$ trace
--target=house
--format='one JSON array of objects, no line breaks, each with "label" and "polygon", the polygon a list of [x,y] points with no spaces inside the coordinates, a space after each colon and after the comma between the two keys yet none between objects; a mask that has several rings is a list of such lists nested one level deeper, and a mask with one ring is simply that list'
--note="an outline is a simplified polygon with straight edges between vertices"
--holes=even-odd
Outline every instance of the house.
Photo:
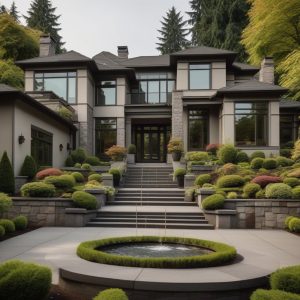
[{"label": "house", "polygon": [[[54,50],[54,41],[48,36],[41,36],[40,57],[16,62],[25,72],[25,91],[33,97],[50,91],[55,93],[70,105],[76,113],[78,129],[77,133],[76,146],[86,148],[89,153],[102,157],[106,149],[115,144],[126,146],[134,143],[137,148],[136,161],[141,162],[165,162],[167,158],[167,144],[171,136],[183,139],[185,151],[202,150],[210,143],[232,143],[248,153],[261,149],[267,154],[278,154],[281,144],[297,139],[299,107],[298,103],[280,100],[287,91],[283,88],[274,84],[274,66],[272,58],[267,57],[262,61],[261,68],[237,62],[235,52],[202,46],[191,48],[167,55],[128,58],[129,52],[126,46],[118,46],[118,55],[103,51],[91,59],[73,50],[56,56]],[[281,111],[284,117],[280,121]],[[45,100],[43,105],[50,105]],[[280,124],[283,130],[281,135]]]}]

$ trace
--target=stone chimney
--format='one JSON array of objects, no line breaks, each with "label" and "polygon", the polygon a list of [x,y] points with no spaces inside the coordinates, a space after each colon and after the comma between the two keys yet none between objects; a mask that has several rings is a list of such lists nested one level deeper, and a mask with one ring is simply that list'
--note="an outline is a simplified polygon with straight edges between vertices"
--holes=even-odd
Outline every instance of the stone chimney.
[{"label": "stone chimney", "polygon": [[259,81],[267,83],[274,84],[274,62],[272,57],[265,57],[262,62],[261,64],[261,68],[259,72]]},{"label": "stone chimney", "polygon": [[126,46],[118,46],[118,57],[125,59],[128,59],[129,54],[128,47]]},{"label": "stone chimney", "polygon": [[55,40],[49,35],[42,35],[40,38],[40,51],[39,56],[42,57],[48,56],[52,56],[56,54],[55,52],[56,44]]}]

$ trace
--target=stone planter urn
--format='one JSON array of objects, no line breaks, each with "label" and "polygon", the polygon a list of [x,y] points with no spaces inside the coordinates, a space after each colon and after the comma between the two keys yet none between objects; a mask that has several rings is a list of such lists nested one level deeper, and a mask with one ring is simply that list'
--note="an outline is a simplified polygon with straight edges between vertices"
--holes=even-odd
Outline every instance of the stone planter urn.
[{"label": "stone planter urn", "polygon": [[178,175],[176,178],[178,186],[179,187],[184,187],[184,175]]},{"label": "stone planter urn", "polygon": [[172,152],[172,157],[173,161],[180,161],[182,154],[182,152],[181,152],[175,151],[177,152]]},{"label": "stone planter urn", "polygon": [[107,201],[109,202],[113,202],[115,199],[115,195],[107,195]]},{"label": "stone planter urn", "polygon": [[127,154],[127,160],[128,164],[135,164],[135,154]]}]

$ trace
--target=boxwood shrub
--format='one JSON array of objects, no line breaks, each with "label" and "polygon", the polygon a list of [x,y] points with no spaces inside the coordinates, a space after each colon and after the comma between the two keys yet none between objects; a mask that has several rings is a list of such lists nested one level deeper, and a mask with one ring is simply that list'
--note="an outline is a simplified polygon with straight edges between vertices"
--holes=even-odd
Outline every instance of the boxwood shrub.
[{"label": "boxwood shrub", "polygon": [[288,224],[289,228],[290,231],[298,233],[300,232],[300,218],[295,217],[291,219]]},{"label": "boxwood shrub", "polygon": [[221,146],[217,153],[219,159],[224,163],[234,163],[237,161],[237,157],[238,151],[233,145],[229,144],[224,144],[226,145]]},{"label": "boxwood shrub", "polygon": [[0,265],[0,299],[2,300],[6,299],[17,300],[40,300],[45,298],[49,292],[51,287],[51,276],[52,278],[51,270],[47,267],[41,266],[36,264],[28,263],[16,260],[12,260]]},{"label": "boxwood shrub", "polygon": [[284,222],[285,228],[289,229],[289,222],[295,217],[293,216],[290,216],[286,217]]},{"label": "boxwood shrub", "polygon": [[262,151],[254,151],[250,156],[251,161],[256,158],[263,158],[264,160],[265,156],[265,153]]},{"label": "boxwood shrub", "polygon": [[101,162],[99,158],[95,156],[89,156],[85,159],[84,163],[90,164],[92,166],[100,166]]},{"label": "boxwood shrub", "polygon": [[72,175],[62,175],[60,176],[50,176],[45,178],[44,181],[45,183],[54,185],[56,188],[63,189],[68,189],[73,188],[76,182],[75,179]]},{"label": "boxwood shrub", "polygon": [[266,187],[268,184],[273,183],[278,183],[282,182],[281,178],[276,176],[262,175],[256,177],[250,182],[259,184],[262,188]]},{"label": "boxwood shrub", "polygon": [[19,216],[15,218],[14,217],[13,222],[15,226],[16,230],[22,230],[26,229],[28,224],[28,220],[26,216]]},{"label": "boxwood shrub", "polygon": [[[234,247],[221,243],[205,240],[195,239],[191,238],[148,236],[132,236],[128,237],[121,237],[90,241],[84,242],[79,245],[77,249],[77,255],[80,257],[89,261],[105,264],[117,265],[134,267],[159,268],[196,268],[218,266],[230,262],[235,258],[237,253]],[[101,251],[101,247],[118,244],[131,243],[141,243],[139,242],[146,243],[171,243],[198,246],[213,250],[215,252],[197,256],[172,258],[168,257],[145,258],[129,256],[124,256],[111,254]]]},{"label": "boxwood shrub", "polygon": [[27,155],[24,160],[21,170],[20,175],[23,176],[28,176],[30,178],[34,178],[37,172],[37,166],[35,161],[33,157],[28,155]]},{"label": "boxwood shrub", "polygon": [[[215,194],[210,196],[209,196],[202,201],[202,205],[203,209],[207,210],[211,210],[222,209],[224,205],[224,201],[225,199],[224,195],[219,194]],[[226,193],[225,194],[226,196]]]},{"label": "boxwood shrub", "polygon": [[85,170],[90,171],[92,170],[91,165],[87,163],[83,163],[81,166],[81,169]]},{"label": "boxwood shrub", "polygon": [[288,178],[284,178],[283,183],[284,183],[292,187],[294,187],[300,184],[300,182],[298,178],[290,177]]},{"label": "boxwood shrub", "polygon": [[266,190],[266,196],[267,198],[280,199],[289,199],[293,197],[292,189],[291,187],[283,183],[273,183],[275,184],[271,184],[267,185]]},{"label": "boxwood shrub", "polygon": [[267,158],[263,161],[263,165],[262,167],[268,170],[275,169],[277,168],[277,163],[276,159],[271,158]]},{"label": "boxwood shrub", "polygon": [[79,148],[77,149],[72,151],[71,154],[72,159],[74,163],[78,163],[82,164],[85,161],[86,157],[86,153],[84,149],[83,148]]},{"label": "boxwood shrub", "polygon": [[268,290],[258,289],[252,294],[250,300],[300,300],[300,296],[295,294],[290,293],[278,290]]},{"label": "boxwood shrub", "polygon": [[25,197],[46,197],[46,198],[55,196],[55,186],[51,184],[43,183],[45,182],[32,182],[26,184],[21,187],[21,195]]},{"label": "boxwood shrub", "polygon": [[279,166],[284,167],[288,166],[292,166],[294,162],[292,159],[287,158],[283,156],[278,156],[276,159],[278,167]]},{"label": "boxwood shrub", "polygon": [[41,180],[45,178],[45,177],[52,176],[58,176],[63,174],[64,173],[60,170],[56,168],[47,168],[45,169],[40,171],[36,174],[36,178],[39,180]]},{"label": "boxwood shrub", "polygon": [[12,201],[10,197],[7,195],[3,193],[0,193],[0,214],[9,210],[9,209],[12,205]]},{"label": "boxwood shrub", "polygon": [[255,198],[258,199],[262,199],[266,198],[265,191],[266,190],[261,190],[259,191],[255,194]]},{"label": "boxwood shrub", "polygon": [[291,171],[291,172],[287,174],[287,177],[293,177],[300,178],[300,168],[295,168],[295,169]]},{"label": "boxwood shrub", "polygon": [[70,174],[74,177],[74,178],[77,183],[85,182],[84,181],[84,176],[79,172],[74,172]]},{"label": "boxwood shrub", "polygon": [[4,236],[5,234],[5,229],[1,224],[0,226],[0,238]]},{"label": "boxwood shrub", "polygon": [[230,175],[235,174],[237,173],[239,168],[236,164],[231,163],[227,163],[218,169],[218,173],[221,175]]},{"label": "boxwood shrub", "polygon": [[6,219],[0,219],[0,226],[4,227],[6,233],[11,233],[15,232],[15,226],[13,221]]},{"label": "boxwood shrub", "polygon": [[188,161],[207,161],[209,160],[209,156],[207,152],[199,151],[194,151],[190,152],[187,152],[185,155],[185,160]]},{"label": "boxwood shrub", "polygon": [[242,151],[241,151],[237,153],[236,160],[238,163],[247,162],[249,162],[249,158],[247,154],[248,153],[246,153]]},{"label": "boxwood shrub", "polygon": [[123,290],[116,288],[110,288],[112,289],[108,289],[101,292],[95,297],[94,296],[93,300],[128,300],[128,298],[126,294]]},{"label": "boxwood shrub", "polygon": [[65,166],[68,167],[73,167],[75,163],[74,162],[71,155],[69,155],[65,161]]},{"label": "boxwood shrub", "polygon": [[270,281],[271,288],[276,290],[276,289],[292,293],[300,294],[300,265],[296,265],[298,266],[294,266],[282,268],[271,274]]},{"label": "boxwood shrub", "polygon": [[239,187],[244,185],[244,181],[242,177],[238,175],[228,175],[220,177],[217,181],[217,187],[221,188],[232,187]]},{"label": "boxwood shrub", "polygon": [[211,175],[209,174],[204,174],[197,176],[197,177],[195,181],[195,185],[197,185],[201,187],[203,186],[203,184],[212,182],[211,181]]},{"label": "boxwood shrub", "polygon": [[252,169],[254,169],[258,170],[258,169],[262,168],[264,161],[264,159],[262,158],[259,157],[255,158],[252,160],[250,165]]},{"label": "boxwood shrub", "polygon": [[101,181],[102,183],[102,178],[101,174],[91,174],[90,176],[89,174],[88,181],[96,181],[100,183]]},{"label": "boxwood shrub", "polygon": [[227,199],[237,199],[238,198],[238,194],[235,192],[229,192],[227,195]]},{"label": "boxwood shrub", "polygon": [[15,180],[13,168],[6,151],[5,150],[0,161],[0,192],[3,192],[9,194],[13,194],[15,191]]},{"label": "boxwood shrub", "polygon": [[258,191],[262,190],[261,189],[260,185],[259,185],[255,183],[247,183],[243,188],[243,193],[244,193],[246,197],[254,197]]},{"label": "boxwood shrub", "polygon": [[300,186],[297,186],[292,189],[293,198],[296,199],[300,199]]},{"label": "boxwood shrub", "polygon": [[90,210],[96,209],[97,205],[96,197],[88,193],[81,191],[77,191],[72,194],[72,199],[76,207],[83,208]]},{"label": "boxwood shrub", "polygon": [[109,174],[113,175],[113,182],[114,186],[119,186],[120,181],[121,177],[121,175],[120,170],[116,168],[113,168],[109,170]]}]

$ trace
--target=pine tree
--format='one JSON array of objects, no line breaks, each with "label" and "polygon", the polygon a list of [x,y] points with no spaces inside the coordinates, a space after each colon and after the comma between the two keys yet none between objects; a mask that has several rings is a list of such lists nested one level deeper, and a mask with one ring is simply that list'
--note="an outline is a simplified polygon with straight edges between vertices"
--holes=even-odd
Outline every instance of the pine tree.
[{"label": "pine tree", "polygon": [[18,13],[17,8],[14,1],[13,0],[9,13],[15,20],[15,21],[19,23],[19,11]]},{"label": "pine tree", "polygon": [[0,14],[7,13],[7,10],[5,6],[4,5],[0,5]]},{"label": "pine tree", "polygon": [[57,44],[56,53],[60,53],[64,51],[62,48],[63,45],[62,38],[59,34],[60,29],[60,23],[57,22],[60,16],[55,15],[56,8],[52,7],[50,0],[33,0],[28,11],[28,16],[25,16],[26,21],[28,26],[32,28],[37,29],[43,32],[51,35],[55,40]]},{"label": "pine tree", "polygon": [[158,37],[160,43],[157,43],[158,47],[156,48],[163,54],[167,54],[179,51],[187,47],[189,41],[185,38],[188,34],[188,30],[184,28],[186,24],[186,21],[183,21],[183,17],[182,17],[180,12],[177,13],[175,7],[173,7],[167,12],[166,17],[163,17],[163,21],[161,21],[162,26],[161,30],[158,30],[162,37]]}]

